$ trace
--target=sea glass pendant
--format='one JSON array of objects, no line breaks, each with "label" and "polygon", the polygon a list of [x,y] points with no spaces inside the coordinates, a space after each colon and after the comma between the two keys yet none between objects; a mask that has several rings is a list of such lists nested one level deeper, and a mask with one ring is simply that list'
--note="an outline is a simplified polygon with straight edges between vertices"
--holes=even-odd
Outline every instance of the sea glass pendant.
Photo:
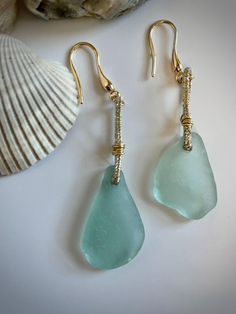
[{"label": "sea glass pendant", "polygon": [[154,185],[154,198],[161,204],[175,210],[178,213],[188,219],[199,219],[206,215],[210,210],[214,208],[217,202],[217,193],[215,181],[204,144],[200,135],[196,133],[192,133],[192,141],[193,147],[191,151],[187,151],[183,149],[183,137],[164,152],[160,160],[155,174]]},{"label": "sea glass pendant", "polygon": [[143,243],[145,235],[144,229],[138,210],[130,193],[126,184],[122,171],[118,186],[111,183],[113,171],[113,166],[111,166],[106,169],[100,189],[90,210],[89,214],[82,237],[81,244],[81,251],[88,263],[93,267],[99,269],[111,269],[119,267],[127,263],[133,259],[139,251]]}]

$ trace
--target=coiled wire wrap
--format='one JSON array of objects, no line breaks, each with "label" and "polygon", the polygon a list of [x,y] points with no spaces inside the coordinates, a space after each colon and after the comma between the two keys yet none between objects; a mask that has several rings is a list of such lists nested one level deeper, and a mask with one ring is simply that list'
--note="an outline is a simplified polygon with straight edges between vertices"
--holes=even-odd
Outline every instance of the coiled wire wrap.
[{"label": "coiled wire wrap", "polygon": [[112,153],[115,157],[115,162],[113,174],[112,179],[112,183],[116,185],[119,184],[120,180],[121,167],[122,163],[122,157],[124,153],[125,145],[122,141],[122,108],[124,104],[124,102],[120,94],[117,90],[113,90],[112,92],[111,90],[110,96],[111,100],[115,103],[116,107],[115,116],[115,141],[113,146],[112,147]]},{"label": "coiled wire wrap", "polygon": [[182,82],[181,82],[183,90],[183,94],[182,98],[183,104],[183,112],[180,120],[183,127],[184,134],[183,135],[184,140],[183,143],[183,149],[187,151],[191,151],[192,149],[192,137],[191,130],[193,125],[192,120],[190,113],[189,106],[190,108],[190,99],[192,83],[193,75],[192,77],[192,72],[190,68],[185,68],[185,69],[182,76]]}]

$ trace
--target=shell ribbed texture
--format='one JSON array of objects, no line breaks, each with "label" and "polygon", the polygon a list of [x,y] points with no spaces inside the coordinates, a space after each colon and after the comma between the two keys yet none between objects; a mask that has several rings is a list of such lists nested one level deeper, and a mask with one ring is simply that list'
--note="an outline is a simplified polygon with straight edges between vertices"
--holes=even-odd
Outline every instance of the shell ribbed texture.
[{"label": "shell ribbed texture", "polygon": [[73,126],[78,114],[77,92],[74,80],[68,69],[58,63],[48,62],[39,58],[28,48],[21,42],[12,37],[5,35],[0,35],[0,146],[0,175],[9,175],[28,168],[51,153],[62,141],[65,137],[69,129]]}]

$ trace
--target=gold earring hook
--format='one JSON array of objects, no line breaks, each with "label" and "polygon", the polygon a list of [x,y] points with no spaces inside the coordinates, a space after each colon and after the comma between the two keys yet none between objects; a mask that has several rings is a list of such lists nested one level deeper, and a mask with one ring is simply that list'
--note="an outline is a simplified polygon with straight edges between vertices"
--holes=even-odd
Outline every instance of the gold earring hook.
[{"label": "gold earring hook", "polygon": [[111,93],[114,89],[112,83],[105,75],[101,67],[99,54],[96,48],[91,43],[85,42],[79,42],[72,47],[69,53],[69,64],[70,68],[75,80],[79,96],[79,100],[80,104],[83,104],[83,93],[81,83],[77,72],[73,63],[73,57],[74,53],[84,46],[89,48],[95,53],[97,70],[98,72],[99,78],[102,86],[106,91]]},{"label": "gold earring hook", "polygon": [[159,20],[151,25],[150,30],[149,28],[148,39],[149,47],[152,60],[152,69],[151,74],[153,78],[156,74],[156,55],[155,51],[152,37],[152,33],[154,29],[159,27],[163,24],[168,24],[174,31],[174,40],[172,54],[172,68],[176,75],[176,78],[177,82],[180,82],[183,71],[182,72],[182,67],[181,62],[177,54],[177,44],[178,34],[176,26],[171,21],[167,20]]}]

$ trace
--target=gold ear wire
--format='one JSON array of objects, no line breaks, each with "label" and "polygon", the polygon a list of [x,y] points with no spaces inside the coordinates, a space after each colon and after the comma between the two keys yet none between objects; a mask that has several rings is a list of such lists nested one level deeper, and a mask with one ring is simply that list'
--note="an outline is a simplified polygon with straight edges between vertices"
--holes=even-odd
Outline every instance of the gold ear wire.
[{"label": "gold ear wire", "polygon": [[182,70],[182,65],[177,53],[177,43],[178,33],[175,24],[168,20],[159,20],[151,25],[148,34],[148,40],[150,52],[152,60],[152,70],[151,74],[153,78],[156,73],[156,56],[153,42],[152,37],[152,33],[154,29],[159,27],[163,24],[168,24],[174,31],[174,38],[172,54],[172,68],[176,76],[176,80],[182,87],[182,95],[183,113],[180,120],[183,127],[183,146],[184,150],[188,151],[192,151],[192,139],[191,130],[193,125],[192,120],[189,109],[190,105],[190,99],[192,83],[193,78],[191,69],[189,68]]},{"label": "gold ear wire", "polygon": [[176,26],[171,21],[167,20],[159,20],[152,24],[149,30],[148,35],[148,42],[151,56],[152,60],[152,67],[151,74],[153,78],[156,74],[156,55],[153,42],[152,35],[153,31],[155,28],[159,28],[162,24],[168,24],[174,31],[174,38],[172,54],[172,68],[175,74],[176,74],[176,78],[177,82],[181,83],[181,78],[183,73],[182,68],[181,62],[178,56],[177,51],[177,44],[178,34]]},{"label": "gold ear wire", "polygon": [[94,53],[96,58],[96,65],[99,77],[100,82],[105,91],[109,92],[111,100],[115,103],[116,107],[115,118],[115,141],[112,147],[112,154],[115,158],[115,162],[112,179],[112,183],[117,185],[120,181],[121,171],[122,157],[124,153],[125,145],[122,140],[122,109],[124,102],[119,92],[113,87],[112,83],[105,75],[101,67],[99,54],[96,48],[91,44],[87,42],[79,42],[72,47],[69,53],[69,64],[70,68],[75,80],[78,92],[78,96],[80,104],[84,103],[83,102],[83,93],[81,83],[77,72],[74,66],[73,61],[73,56],[75,52],[79,49],[83,47],[87,47],[91,49]]},{"label": "gold ear wire", "polygon": [[101,67],[99,54],[96,48],[91,43],[85,42],[79,42],[72,47],[69,53],[69,64],[70,68],[75,80],[78,92],[80,105],[81,104],[83,104],[83,93],[81,83],[77,72],[74,66],[73,61],[73,57],[74,53],[78,51],[80,48],[85,47],[89,48],[94,52],[96,59],[96,64],[99,77],[101,85],[106,91],[111,93],[114,89],[112,84],[110,80],[106,77]]}]

